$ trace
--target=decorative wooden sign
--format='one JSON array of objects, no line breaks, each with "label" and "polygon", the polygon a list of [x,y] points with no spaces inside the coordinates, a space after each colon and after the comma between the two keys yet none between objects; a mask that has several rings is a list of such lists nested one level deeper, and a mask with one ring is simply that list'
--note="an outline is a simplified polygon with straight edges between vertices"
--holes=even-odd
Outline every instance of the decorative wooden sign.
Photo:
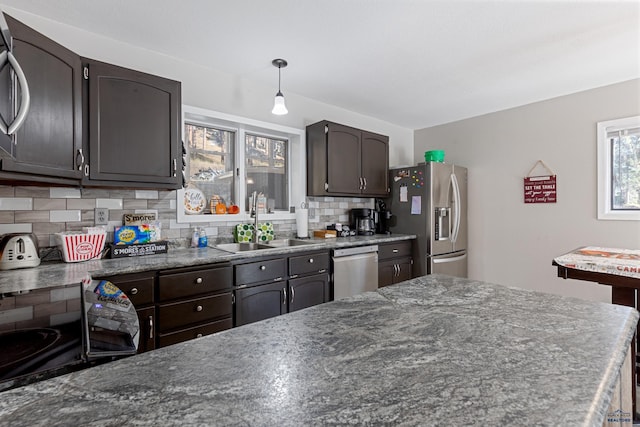
[{"label": "decorative wooden sign", "polygon": [[[557,195],[556,176],[553,172],[542,160],[538,160],[529,173],[524,179],[524,203],[556,203],[557,199]],[[543,176],[531,176],[532,172],[540,164],[551,174]]]}]

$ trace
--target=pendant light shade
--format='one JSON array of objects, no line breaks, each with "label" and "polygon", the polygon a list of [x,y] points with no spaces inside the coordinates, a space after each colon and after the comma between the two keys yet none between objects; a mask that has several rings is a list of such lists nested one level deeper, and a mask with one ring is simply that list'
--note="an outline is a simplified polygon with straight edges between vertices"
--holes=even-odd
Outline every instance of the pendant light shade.
[{"label": "pendant light shade", "polygon": [[283,95],[280,89],[281,77],[281,72],[280,70],[288,65],[287,61],[283,59],[274,59],[272,62],[273,65],[278,68],[278,77],[279,75],[278,84],[278,91],[275,97],[274,104],[272,111],[272,114],[279,115],[287,115],[288,111],[285,105],[285,100]]}]

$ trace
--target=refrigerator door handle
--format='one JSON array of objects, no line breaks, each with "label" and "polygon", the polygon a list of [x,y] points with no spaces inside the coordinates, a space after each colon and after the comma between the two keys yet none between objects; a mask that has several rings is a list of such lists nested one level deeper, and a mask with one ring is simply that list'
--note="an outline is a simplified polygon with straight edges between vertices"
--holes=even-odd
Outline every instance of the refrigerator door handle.
[{"label": "refrigerator door handle", "polygon": [[451,173],[451,181],[453,189],[454,202],[455,206],[455,211],[453,229],[451,239],[452,242],[456,242],[460,227],[461,215],[460,202],[461,204],[460,188],[455,173]]},{"label": "refrigerator door handle", "polygon": [[459,261],[467,258],[467,254],[465,252],[465,254],[458,256],[446,258],[440,258],[434,257],[433,259],[433,263],[436,264],[446,263]]}]

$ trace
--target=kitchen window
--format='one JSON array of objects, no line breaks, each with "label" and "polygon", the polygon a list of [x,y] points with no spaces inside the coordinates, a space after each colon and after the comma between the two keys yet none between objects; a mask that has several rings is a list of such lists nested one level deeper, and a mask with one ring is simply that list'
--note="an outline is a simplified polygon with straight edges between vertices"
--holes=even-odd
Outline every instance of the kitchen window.
[{"label": "kitchen window", "polygon": [[[300,205],[305,199],[305,175],[304,130],[295,129],[183,105],[184,117],[184,141],[187,152],[186,188],[201,190],[207,203],[200,214],[187,214],[184,208],[185,190],[178,190],[177,203],[178,223],[200,222],[244,221],[249,219],[249,199],[254,191],[264,194],[268,213],[263,216],[264,220],[294,219],[293,207]],[[212,197],[228,205],[234,204],[240,207],[240,214],[211,214],[210,201]]]},{"label": "kitchen window", "polygon": [[597,124],[598,139],[598,219],[625,220],[640,220],[640,116],[600,122]]}]

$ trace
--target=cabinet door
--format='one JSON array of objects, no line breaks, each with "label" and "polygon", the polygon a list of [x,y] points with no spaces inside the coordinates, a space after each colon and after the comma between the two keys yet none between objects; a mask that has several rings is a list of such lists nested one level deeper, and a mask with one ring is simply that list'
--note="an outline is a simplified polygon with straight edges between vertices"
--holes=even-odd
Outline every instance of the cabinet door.
[{"label": "cabinet door", "polygon": [[393,283],[398,283],[412,278],[412,265],[411,258],[404,258],[396,260],[397,269],[396,267],[396,275],[394,279]]},{"label": "cabinet door", "polygon": [[93,185],[99,180],[101,185],[119,185],[164,188],[179,188],[181,181],[181,154],[179,150],[181,121],[181,88],[179,82],[92,60],[86,60],[89,81],[88,86],[89,151],[90,164],[88,184]]},{"label": "cabinet door", "polygon": [[289,307],[288,311],[291,312],[323,303],[329,301],[329,280],[327,274],[319,274],[312,276],[289,280]]},{"label": "cabinet door", "polygon": [[331,123],[328,125],[327,144],[327,175],[328,187],[327,194],[340,193],[359,194],[361,190],[360,155],[361,147],[361,131],[356,129],[341,125]]},{"label": "cabinet door", "polygon": [[[25,74],[28,83],[31,100],[29,112],[23,125],[12,138],[0,133],[0,147],[5,151],[0,165],[1,171],[24,173],[24,178],[18,175],[17,179],[57,183],[77,184],[82,176],[82,68],[79,56],[18,21],[7,16],[7,20],[13,37],[14,54]],[[0,111],[5,118],[13,118],[19,104],[11,106],[12,101],[21,97],[11,93],[11,89],[9,67],[4,67],[0,74],[0,96],[1,102]]]},{"label": "cabinet door", "polygon": [[286,313],[287,307],[287,299],[286,282],[282,281],[275,283],[246,288],[242,288],[235,291],[235,326],[240,326],[280,315]]},{"label": "cabinet door", "polygon": [[389,187],[388,178],[388,137],[364,131],[363,130],[361,147],[362,155],[361,166],[362,176],[364,180],[365,186],[362,191],[362,195],[387,196]]},{"label": "cabinet door", "polygon": [[138,353],[142,353],[156,348],[155,341],[156,330],[155,332],[156,323],[155,308],[153,307],[137,310],[137,313],[139,321],[140,332],[138,349]]},{"label": "cabinet door", "polygon": [[390,260],[386,261],[378,261],[378,288],[393,284],[396,272],[395,267],[395,260]]}]

